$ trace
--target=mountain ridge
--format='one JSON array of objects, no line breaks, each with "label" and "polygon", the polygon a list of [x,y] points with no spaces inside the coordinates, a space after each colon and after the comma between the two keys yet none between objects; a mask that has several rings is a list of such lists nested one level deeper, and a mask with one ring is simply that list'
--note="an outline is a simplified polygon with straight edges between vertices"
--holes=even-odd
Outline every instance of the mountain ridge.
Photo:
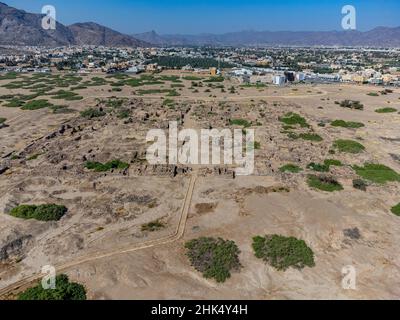
[{"label": "mountain ridge", "polygon": [[0,1],[0,45],[36,46],[53,47],[72,45],[120,46],[134,47],[151,45],[128,35],[124,34],[93,22],[76,23],[69,26],[66,26],[59,22],[56,22],[56,30],[44,30],[42,27],[42,19],[46,15],[31,13],[11,7]]},{"label": "mountain ridge", "polygon": [[266,45],[323,45],[332,46],[336,45],[343,46],[371,46],[400,47],[400,27],[377,27],[371,30],[362,32],[357,30],[341,31],[259,31],[249,30],[219,34],[211,34],[183,35],[176,34],[158,35],[155,31],[132,35],[136,38],[146,41],[145,39],[152,40],[152,44],[163,45],[220,45],[233,46]]}]

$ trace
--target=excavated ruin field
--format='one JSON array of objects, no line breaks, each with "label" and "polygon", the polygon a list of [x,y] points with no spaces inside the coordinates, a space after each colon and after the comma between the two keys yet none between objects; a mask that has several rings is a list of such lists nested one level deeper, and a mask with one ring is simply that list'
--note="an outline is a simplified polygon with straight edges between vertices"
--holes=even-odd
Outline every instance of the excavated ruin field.
[{"label": "excavated ruin field", "polygon": [[[240,95],[230,96],[213,89],[214,98],[194,94],[186,88],[176,97],[157,96],[126,97],[130,92],[111,94],[121,98],[86,99],[72,103],[68,106],[76,112],[55,114],[46,109],[30,110],[0,106],[0,117],[6,118],[6,126],[0,127],[0,289],[37,272],[45,265],[72,265],[62,270],[73,280],[84,284],[91,299],[393,299],[400,297],[400,263],[397,245],[400,239],[400,219],[389,210],[400,201],[400,182],[377,183],[369,182],[366,191],[354,189],[353,180],[360,178],[354,168],[369,163],[380,163],[400,173],[400,90],[373,97],[368,92],[379,92],[380,88],[343,85],[298,85],[296,89],[271,87],[261,91],[253,88],[241,90]],[[149,129],[168,129],[169,121],[178,121],[180,128],[234,128],[255,130],[255,170],[252,176],[235,177],[231,166],[149,165],[146,160],[146,135]],[[185,253],[184,242],[201,236],[216,237],[234,240],[239,247],[242,268],[222,285],[205,278],[191,267]],[[251,247],[252,236],[278,234],[303,239],[314,250],[316,267],[298,270],[277,271],[255,257]],[[68,207],[68,213],[58,222],[42,222],[15,218],[9,215],[11,209],[20,204],[37,204],[56,203]],[[306,183],[310,174],[322,174],[309,167],[310,163],[321,164],[328,159],[340,160],[341,166],[332,166],[326,174],[342,185],[342,191],[326,192],[312,188]],[[357,272],[357,290],[343,290],[341,283],[343,266],[353,265]],[[130,166],[103,172],[96,172],[85,167],[88,161],[105,163],[117,158]],[[341,139],[357,141],[366,148],[360,153],[348,153],[335,150],[334,143]],[[306,121],[307,126],[292,126],[281,121],[289,112],[296,113]],[[365,125],[358,128],[334,127],[333,120],[354,121]],[[360,101],[364,108],[360,110],[341,107],[338,103],[344,100]],[[90,107],[102,112],[100,117],[84,117],[79,113]],[[282,172],[281,167],[289,163],[302,169],[298,173]],[[143,227],[156,220],[163,225],[155,231]],[[383,107],[397,108],[397,113],[379,113],[374,111]],[[182,220],[187,205],[187,219]],[[142,248],[143,243],[152,244]]]}]

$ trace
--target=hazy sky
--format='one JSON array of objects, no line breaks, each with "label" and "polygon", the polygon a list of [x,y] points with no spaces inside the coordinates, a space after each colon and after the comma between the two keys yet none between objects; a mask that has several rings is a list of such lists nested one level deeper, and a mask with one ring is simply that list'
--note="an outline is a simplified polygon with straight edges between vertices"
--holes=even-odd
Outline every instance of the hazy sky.
[{"label": "hazy sky", "polygon": [[309,31],[340,30],[342,17],[341,10],[342,6],[350,4],[356,7],[357,13],[357,29],[363,31],[371,29],[377,26],[400,26],[400,0],[304,0],[300,1],[288,0],[155,0],[53,0],[42,1],[38,0],[0,0],[11,6],[28,11],[39,13],[43,5],[51,4],[57,8],[57,20],[65,24],[91,21],[99,23],[125,33],[136,33],[154,30],[160,34],[173,33],[187,34],[196,33],[220,33],[245,30],[287,30],[296,31],[300,30]]}]

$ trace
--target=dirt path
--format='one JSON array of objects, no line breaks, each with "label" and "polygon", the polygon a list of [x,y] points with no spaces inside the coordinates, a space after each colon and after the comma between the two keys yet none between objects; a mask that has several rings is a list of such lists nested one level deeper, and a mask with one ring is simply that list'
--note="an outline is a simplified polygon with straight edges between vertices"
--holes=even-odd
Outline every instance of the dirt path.
[{"label": "dirt path", "polygon": [[[81,257],[73,261],[55,266],[58,273],[63,272],[78,265],[121,254],[129,253],[175,242],[182,238],[185,232],[186,224],[197,177],[197,171],[194,171],[190,179],[189,185],[185,197],[181,212],[181,215],[175,232],[168,236],[161,238],[148,241],[123,248],[116,249],[108,252],[99,253]],[[28,288],[43,277],[43,275],[38,273],[39,274],[34,274],[19,281],[0,289],[0,300],[9,298],[22,291]]]}]

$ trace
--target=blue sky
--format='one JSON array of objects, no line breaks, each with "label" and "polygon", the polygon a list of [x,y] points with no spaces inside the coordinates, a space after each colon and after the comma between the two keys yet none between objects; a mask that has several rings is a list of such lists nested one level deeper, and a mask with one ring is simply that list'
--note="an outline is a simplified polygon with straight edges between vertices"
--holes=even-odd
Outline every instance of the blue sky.
[{"label": "blue sky", "polygon": [[50,4],[55,6],[57,10],[57,20],[65,24],[91,21],[99,23],[125,33],[136,33],[154,30],[160,34],[175,33],[185,34],[204,33],[220,33],[245,30],[269,30],[312,31],[341,30],[341,7],[348,4],[354,5],[357,10],[357,29],[363,31],[371,29],[377,26],[400,26],[400,0],[304,0],[300,1],[288,0],[155,0],[64,0],[0,0],[12,6],[32,12],[40,12],[43,5]]}]

